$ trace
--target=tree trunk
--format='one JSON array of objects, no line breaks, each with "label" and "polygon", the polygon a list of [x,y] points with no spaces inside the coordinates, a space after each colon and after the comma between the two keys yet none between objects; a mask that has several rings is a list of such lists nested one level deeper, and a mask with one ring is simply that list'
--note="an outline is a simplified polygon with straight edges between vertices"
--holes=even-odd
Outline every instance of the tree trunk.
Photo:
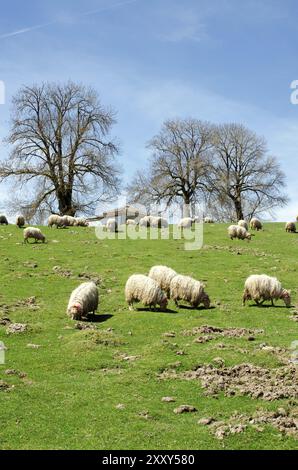
[{"label": "tree trunk", "polygon": [[75,216],[76,210],[73,206],[72,201],[72,192],[70,191],[65,192],[59,191],[57,192],[57,196],[59,207],[59,211],[61,215],[66,215]]},{"label": "tree trunk", "polygon": [[183,211],[183,218],[187,218],[191,217],[191,213],[190,198],[188,196],[184,196]]},{"label": "tree trunk", "polygon": [[235,209],[236,213],[237,220],[243,220],[244,218],[244,216],[242,208],[241,198],[238,198],[234,200]]}]

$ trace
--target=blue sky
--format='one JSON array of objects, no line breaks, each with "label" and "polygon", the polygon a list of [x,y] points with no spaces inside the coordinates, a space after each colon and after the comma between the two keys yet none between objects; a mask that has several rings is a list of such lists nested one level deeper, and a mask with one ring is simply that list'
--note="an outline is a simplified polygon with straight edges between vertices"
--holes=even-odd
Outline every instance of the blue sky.
[{"label": "blue sky", "polygon": [[[298,4],[293,0],[208,0],[64,0],[28,1],[12,0],[1,2],[0,31],[0,78],[6,85],[6,105],[0,105],[0,136],[7,134],[11,97],[22,84],[29,84],[48,80],[63,81],[70,79],[93,85],[98,91],[104,104],[112,106],[117,112],[117,123],[112,132],[121,141],[121,153],[119,160],[125,171],[127,181],[135,169],[143,167],[148,156],[145,143],[159,130],[162,123],[167,118],[191,116],[215,122],[241,122],[267,138],[269,151],[278,157],[287,176],[291,201],[288,207],[276,212],[279,220],[293,219],[298,213],[297,157],[298,149],[298,107],[290,103],[290,83],[298,77],[297,43],[298,35]],[[7,150],[1,145],[0,156],[5,157]],[[0,199],[5,198],[5,188],[1,186]]]}]

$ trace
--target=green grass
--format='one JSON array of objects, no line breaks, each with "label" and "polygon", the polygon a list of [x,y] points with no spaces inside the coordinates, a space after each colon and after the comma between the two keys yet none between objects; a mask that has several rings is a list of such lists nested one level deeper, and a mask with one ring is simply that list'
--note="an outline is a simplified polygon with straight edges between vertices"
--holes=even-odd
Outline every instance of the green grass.
[{"label": "green grass", "polygon": [[[8,449],[223,449],[297,449],[297,441],[268,426],[262,434],[251,429],[239,435],[226,438],[223,442],[214,438],[208,429],[197,424],[201,417],[227,418],[236,410],[251,414],[257,409],[276,409],[287,401],[269,403],[245,397],[206,398],[198,382],[179,380],[158,380],[158,373],[180,360],[179,371],[189,370],[199,363],[207,363],[219,355],[230,365],[247,362],[268,367],[278,366],[278,359],[256,348],[262,342],[287,348],[298,338],[298,324],[289,319],[290,311],[285,308],[242,307],[241,302],[244,281],[250,273],[265,273],[278,276],[285,287],[292,290],[294,305],[297,297],[298,235],[285,233],[283,224],[267,224],[264,232],[257,233],[251,243],[228,240],[225,225],[205,225],[204,248],[198,251],[184,251],[183,240],[132,241],[98,240],[92,228],[68,230],[43,229],[49,240],[49,244],[24,246],[22,242],[22,231],[13,226],[0,227],[1,273],[0,296],[0,319],[2,304],[11,306],[21,299],[36,296],[39,310],[18,307],[5,314],[14,322],[26,323],[30,327],[26,333],[6,336],[6,328],[0,326],[0,339],[6,344],[6,364],[0,367],[0,379],[15,387],[8,392],[0,391],[0,448]],[[214,309],[204,310],[176,309],[172,301],[168,307],[176,313],[150,312],[142,309],[130,313],[125,303],[123,292],[126,279],[133,273],[146,273],[154,264],[165,264],[180,272],[205,281]],[[96,323],[98,331],[80,331],[73,328],[74,324],[65,314],[70,292],[81,282],[77,275],[83,272],[90,272],[102,278],[100,289],[100,313],[102,322]],[[244,339],[222,339],[203,344],[194,344],[193,338],[182,336],[181,331],[205,324],[213,326],[263,328],[266,332],[251,343]],[[174,415],[173,409],[182,404],[194,405],[198,410],[196,414]],[[26,380],[4,374],[5,369],[17,369],[27,374]],[[72,277],[61,277],[52,270],[55,265],[73,273]],[[161,403],[163,396],[176,396],[176,403]],[[138,356],[135,361],[123,361],[122,354]],[[163,332],[176,332],[176,338],[163,338]],[[224,350],[215,349],[219,341],[228,345]],[[25,266],[24,262],[37,262],[37,268]],[[27,343],[40,345],[40,349],[28,349]],[[185,356],[176,356],[177,349],[184,349]],[[123,410],[115,409],[119,403],[126,405]],[[143,419],[142,412],[147,412],[151,418]],[[248,354],[241,353],[240,348],[248,349]]]}]

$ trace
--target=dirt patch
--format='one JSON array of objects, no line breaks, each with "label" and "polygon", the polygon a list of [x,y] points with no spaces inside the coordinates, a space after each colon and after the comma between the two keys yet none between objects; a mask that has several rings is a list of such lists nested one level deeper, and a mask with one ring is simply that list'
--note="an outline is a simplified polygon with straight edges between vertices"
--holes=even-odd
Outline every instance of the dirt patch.
[{"label": "dirt patch", "polygon": [[9,391],[13,388],[15,387],[11,386],[7,383],[2,380],[0,380],[0,391],[8,392]]},{"label": "dirt patch", "polygon": [[68,278],[72,276],[73,274],[70,270],[66,270],[64,269],[60,266],[55,266],[51,269],[53,270],[55,274],[59,275],[61,277]]},{"label": "dirt patch", "polygon": [[163,379],[178,378],[188,380],[198,380],[205,391],[204,394],[207,396],[217,397],[221,392],[226,396],[248,396],[254,399],[261,399],[266,401],[270,401],[284,399],[298,399],[298,369],[293,365],[289,365],[273,369],[269,369],[256,366],[249,364],[241,364],[230,367],[224,367],[224,364],[217,367],[212,364],[207,365],[202,365],[190,371],[179,373],[173,370],[167,370],[158,376]]},{"label": "dirt patch", "polygon": [[[16,310],[20,308],[27,308],[31,310],[37,310],[40,308],[38,304],[35,296],[33,296],[26,299],[21,299],[10,305],[3,305],[5,304],[0,305],[0,313],[5,314],[7,314]],[[6,324],[11,321],[7,318],[2,318],[0,321],[1,326],[2,325],[6,325],[1,321],[6,321]]]},{"label": "dirt patch", "polygon": [[0,320],[0,324],[1,326],[5,326],[11,323],[11,320],[7,317],[2,317]]},{"label": "dirt patch", "polygon": [[172,411],[176,414],[193,413],[197,412],[198,411],[195,407],[188,405],[182,405]]},{"label": "dirt patch", "polygon": [[186,336],[188,337],[193,336],[197,336],[194,341],[196,343],[204,343],[212,341],[222,337],[229,338],[245,338],[249,341],[255,341],[255,336],[263,334],[265,330],[257,329],[235,328],[225,328],[215,327],[207,325],[204,325],[200,327],[196,327],[191,330],[182,330],[182,336]]},{"label": "dirt patch", "polygon": [[78,274],[78,278],[85,281],[89,281],[94,282],[97,286],[101,284],[102,283],[102,279],[99,277],[97,273],[89,273],[83,272]]},{"label": "dirt patch", "polygon": [[28,328],[29,327],[25,324],[15,323],[11,323],[6,330],[6,334],[18,334],[26,332]]},{"label": "dirt patch", "polygon": [[24,372],[18,371],[20,370],[11,369],[7,369],[4,373],[6,374],[4,375],[12,376],[16,376],[20,378],[21,379],[25,378],[26,376],[27,378],[27,374]]},{"label": "dirt patch", "polygon": [[280,407],[276,412],[272,412],[261,410],[259,410],[251,416],[238,413],[239,412],[234,413],[228,420],[222,420],[218,421],[212,418],[204,418],[199,421],[198,424],[208,426],[213,435],[218,439],[222,440],[228,436],[238,434],[243,432],[249,428],[253,429],[257,432],[263,432],[266,425],[270,425],[277,429],[281,433],[298,439],[298,408],[294,408],[290,411]]}]

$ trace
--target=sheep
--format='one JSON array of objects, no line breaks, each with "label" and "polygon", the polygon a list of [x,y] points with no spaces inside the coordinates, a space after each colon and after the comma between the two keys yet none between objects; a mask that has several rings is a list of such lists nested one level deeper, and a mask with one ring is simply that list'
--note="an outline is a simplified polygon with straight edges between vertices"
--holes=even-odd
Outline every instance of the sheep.
[{"label": "sheep", "polygon": [[76,220],[74,217],[67,215],[63,215],[65,216],[61,217],[61,225],[64,227],[71,227],[75,226]]},{"label": "sheep", "polygon": [[8,225],[8,221],[5,215],[0,215],[0,225]]},{"label": "sheep", "polygon": [[151,217],[150,222],[150,226],[156,228],[168,228],[168,223],[166,219],[161,217]]},{"label": "sheep", "polygon": [[147,228],[151,226],[151,224],[152,216],[146,216],[142,218],[141,218],[139,222],[139,226],[142,227],[143,227]]},{"label": "sheep", "polygon": [[118,223],[116,219],[114,218],[110,218],[112,219],[108,219],[106,224],[106,228],[108,232],[117,232],[118,230]]},{"label": "sheep", "polygon": [[210,217],[205,217],[204,219],[204,223],[207,224],[213,224],[214,222],[212,218]]},{"label": "sheep", "polygon": [[48,219],[48,226],[52,228],[54,226],[56,226],[56,228],[62,227],[63,225],[63,221],[61,216],[54,214],[52,214]]},{"label": "sheep", "polygon": [[181,219],[178,225],[178,228],[181,229],[191,229],[192,225],[194,222],[195,221],[191,218],[185,218]]},{"label": "sheep", "polygon": [[286,232],[291,233],[296,233],[296,227],[295,223],[291,222],[287,222],[285,228]]},{"label": "sheep", "polygon": [[73,225],[75,226],[84,227],[88,227],[89,225],[89,224],[86,219],[82,218],[75,218]]},{"label": "sheep", "polygon": [[248,232],[248,223],[244,220],[239,220],[238,222],[238,226],[242,227],[246,229]]},{"label": "sheep", "polygon": [[168,301],[165,292],[161,289],[156,281],[146,276],[137,274],[131,276],[128,280],[125,287],[125,299],[129,306],[129,310],[134,310],[133,303],[136,302],[142,302],[145,306],[149,306],[151,311],[152,306],[155,312],[156,308],[156,304],[160,306],[160,310],[166,309]]},{"label": "sheep", "polygon": [[16,226],[19,228],[23,228],[25,224],[25,218],[22,216],[18,216],[16,220]]},{"label": "sheep", "polygon": [[243,227],[242,227],[235,225],[231,225],[228,229],[228,234],[231,239],[237,238],[241,240],[248,239],[246,240],[251,240],[251,234]]},{"label": "sheep", "polygon": [[245,306],[246,300],[254,300],[257,305],[262,305],[265,301],[270,300],[273,307],[274,305],[274,299],[283,299],[287,307],[291,307],[291,302],[290,291],[283,289],[281,283],[274,277],[270,277],[264,274],[262,275],[252,275],[248,277],[245,283],[245,287],[243,295],[243,306]]},{"label": "sheep", "polygon": [[96,285],[92,282],[83,283],[73,291],[70,297],[67,309],[67,314],[74,320],[81,320],[82,317],[86,317],[90,311],[95,314],[98,308],[99,298],[98,289]]},{"label": "sheep", "polygon": [[131,219],[129,219],[126,221],[126,225],[129,226],[136,226],[136,221]]},{"label": "sheep", "polygon": [[170,285],[170,297],[174,300],[177,307],[179,307],[178,302],[179,300],[183,300],[189,303],[193,308],[197,308],[202,302],[206,309],[210,308],[210,299],[204,290],[205,286],[201,282],[194,279],[188,276],[178,275],[172,278]]},{"label": "sheep", "polygon": [[35,239],[35,243],[37,243],[37,241],[43,241],[41,242],[45,243],[46,239],[44,235],[42,233],[40,229],[33,227],[29,227],[24,230],[24,243],[28,243],[28,239],[31,238]]},{"label": "sheep", "polygon": [[170,284],[172,280],[177,274],[174,270],[168,267],[164,266],[156,266],[152,267],[149,273],[149,277],[157,282],[159,286],[162,290],[166,292],[168,299],[170,298]]},{"label": "sheep", "polygon": [[258,231],[263,229],[263,227],[262,223],[259,219],[255,218],[252,218],[250,222],[250,227],[252,230],[256,230]]}]

